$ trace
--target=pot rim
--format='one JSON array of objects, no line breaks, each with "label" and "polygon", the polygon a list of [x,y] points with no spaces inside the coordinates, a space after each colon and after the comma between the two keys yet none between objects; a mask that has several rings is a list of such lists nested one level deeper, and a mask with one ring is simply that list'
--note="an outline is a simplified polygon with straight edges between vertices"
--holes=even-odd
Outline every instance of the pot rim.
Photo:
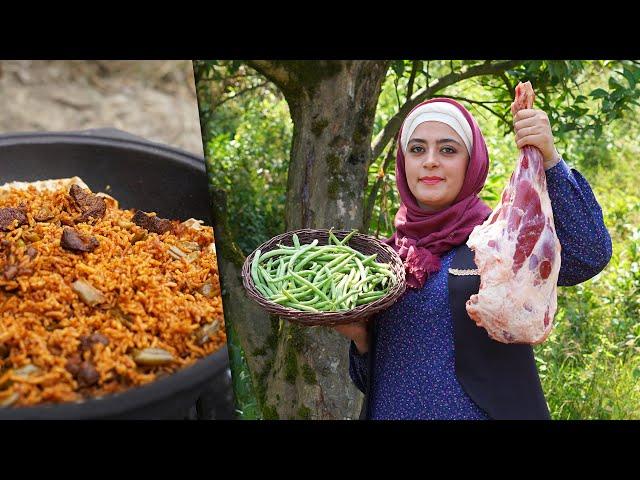
[{"label": "pot rim", "polygon": [[[228,352],[226,343],[220,349],[205,357],[199,359],[189,366],[157,380],[116,393],[76,402],[41,404],[30,406],[0,408],[0,419],[80,419],[113,417],[157,403],[182,391],[187,392],[203,384],[228,366]],[[0,152],[3,147],[18,145],[43,145],[60,144],[105,146],[142,151],[164,157],[164,160],[177,161],[206,173],[204,158],[174,147],[149,141],[116,129],[96,129],[94,130],[59,132],[15,132],[0,135]]]}]

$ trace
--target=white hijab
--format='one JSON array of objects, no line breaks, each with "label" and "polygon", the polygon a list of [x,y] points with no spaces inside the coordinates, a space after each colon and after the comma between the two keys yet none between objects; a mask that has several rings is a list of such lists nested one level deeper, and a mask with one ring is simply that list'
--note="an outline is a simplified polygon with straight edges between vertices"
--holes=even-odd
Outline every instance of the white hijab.
[{"label": "white hijab", "polygon": [[408,115],[404,122],[402,131],[401,142],[402,151],[406,153],[407,146],[412,134],[420,124],[429,121],[437,121],[445,124],[451,127],[462,139],[470,156],[473,145],[473,136],[471,127],[466,119],[459,109],[450,103],[442,102],[431,102],[417,108]]}]

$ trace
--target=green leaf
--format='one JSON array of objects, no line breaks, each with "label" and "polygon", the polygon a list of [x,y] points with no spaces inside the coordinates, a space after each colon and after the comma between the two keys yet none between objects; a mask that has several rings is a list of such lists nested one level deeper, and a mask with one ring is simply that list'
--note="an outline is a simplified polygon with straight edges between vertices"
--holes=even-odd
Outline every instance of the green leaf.
[{"label": "green leaf", "polygon": [[633,74],[630,70],[625,67],[623,70],[622,74],[628,82],[631,89],[635,89],[636,81]]},{"label": "green leaf", "polygon": [[607,91],[601,88],[597,88],[590,93],[590,96],[594,98],[604,98],[609,96],[607,95],[609,95]]},{"label": "green leaf", "polygon": [[392,62],[392,68],[396,75],[400,78],[403,76],[405,66],[403,60],[397,60]]},{"label": "green leaf", "polygon": [[624,88],[614,77],[610,77],[609,80],[608,84],[610,89],[617,90],[624,90]]},{"label": "green leaf", "polygon": [[601,123],[597,123],[594,127],[594,135],[596,140],[600,138],[602,134],[602,125]]},{"label": "green leaf", "polygon": [[261,419],[261,415],[259,403],[256,392],[254,388],[246,358],[234,328],[229,321],[226,325],[227,339],[227,345],[230,358],[230,367],[232,375],[233,388],[237,411],[239,418],[251,420]]}]

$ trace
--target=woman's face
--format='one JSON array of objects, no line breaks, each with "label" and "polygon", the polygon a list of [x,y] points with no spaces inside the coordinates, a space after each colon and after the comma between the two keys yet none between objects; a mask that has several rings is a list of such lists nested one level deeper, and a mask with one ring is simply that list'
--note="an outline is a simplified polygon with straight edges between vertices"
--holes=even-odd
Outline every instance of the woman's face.
[{"label": "woman's face", "polygon": [[420,124],[414,131],[409,140],[405,154],[405,169],[407,182],[410,190],[422,208],[429,211],[438,211],[446,208],[451,205],[461,189],[463,184],[469,159],[469,155],[461,138],[451,127],[443,123],[434,121],[428,121]]}]

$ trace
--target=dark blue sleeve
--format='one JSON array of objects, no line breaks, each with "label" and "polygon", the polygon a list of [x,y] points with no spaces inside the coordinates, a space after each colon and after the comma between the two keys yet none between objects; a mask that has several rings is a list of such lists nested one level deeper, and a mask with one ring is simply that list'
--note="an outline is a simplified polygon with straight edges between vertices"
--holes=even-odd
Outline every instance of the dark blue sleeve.
[{"label": "dark blue sleeve", "polygon": [[604,223],[602,211],[587,181],[577,170],[568,167],[563,159],[558,164],[546,171],[547,186],[553,213],[556,232],[561,245],[561,264],[558,281],[558,285],[567,286],[579,284],[593,277],[605,268],[611,258],[612,252],[611,238]]},{"label": "dark blue sleeve", "polygon": [[349,373],[352,380],[356,386],[361,392],[366,393],[367,378],[368,372],[368,353],[363,354],[359,354],[353,341],[350,343],[349,354]]}]

